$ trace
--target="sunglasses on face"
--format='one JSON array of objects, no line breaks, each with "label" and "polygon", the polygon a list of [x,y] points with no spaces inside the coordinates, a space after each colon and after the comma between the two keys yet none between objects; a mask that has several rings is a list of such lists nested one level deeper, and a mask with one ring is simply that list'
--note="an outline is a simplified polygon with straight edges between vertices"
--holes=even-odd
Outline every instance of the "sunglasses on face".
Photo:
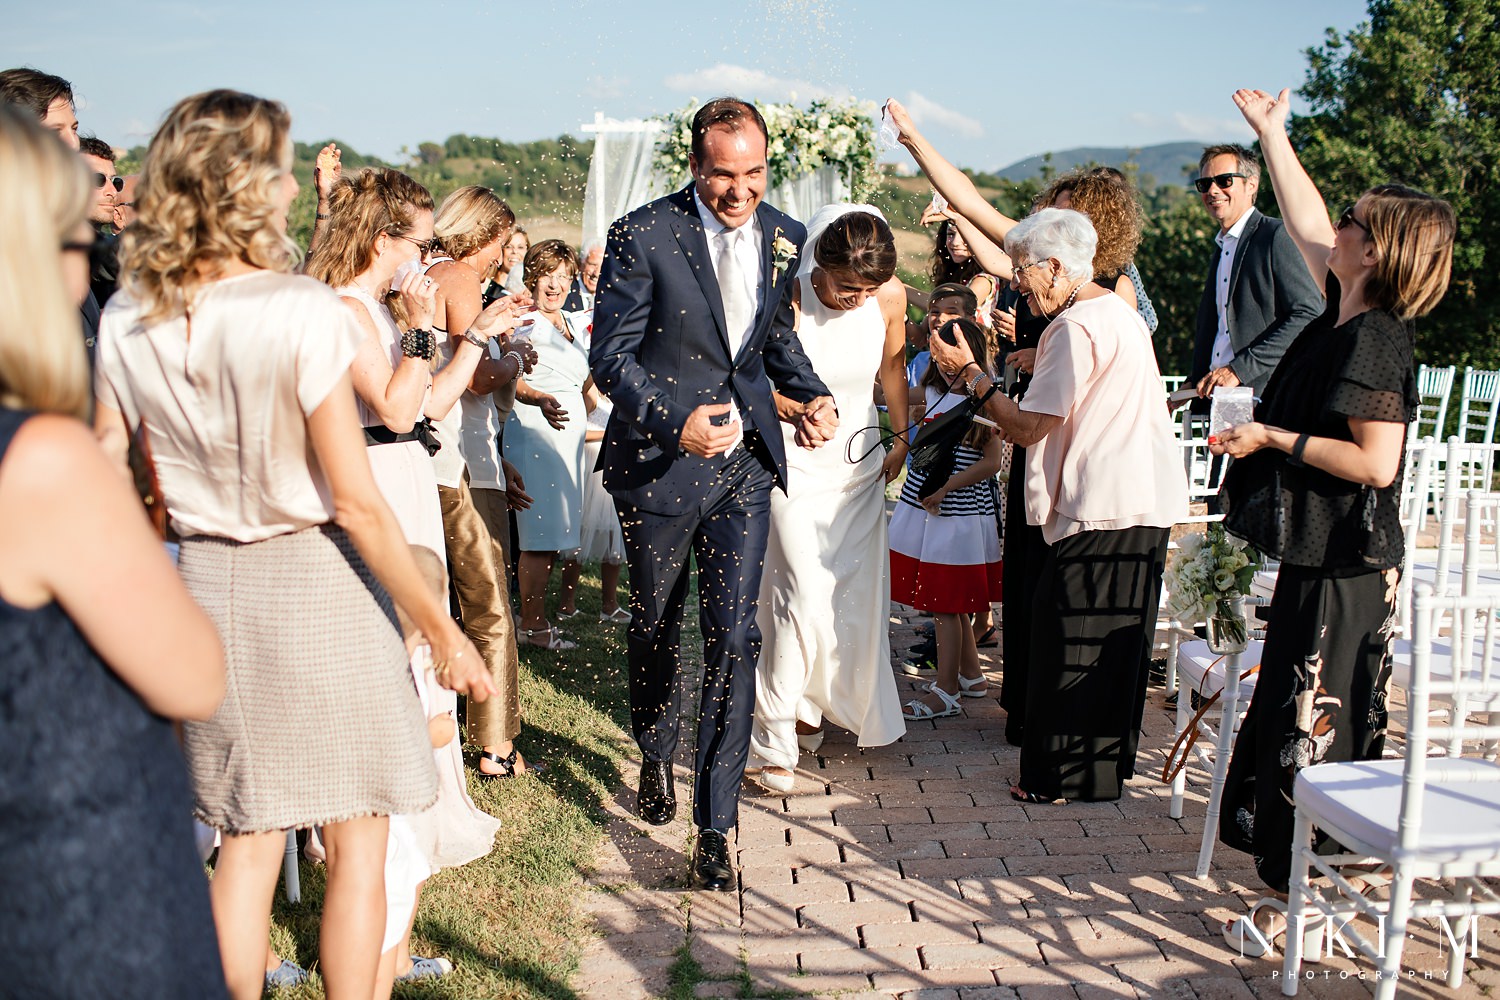
[{"label": "sunglasses on face", "polygon": [[398,238],[413,244],[418,248],[420,254],[425,256],[438,248],[438,239],[435,237],[425,241],[420,241],[400,234]]},{"label": "sunglasses on face", "polygon": [[1194,186],[1199,193],[1207,193],[1212,185],[1216,185],[1222,190],[1228,190],[1232,185],[1235,178],[1245,178],[1246,174],[1235,172],[1228,172],[1206,177],[1200,177],[1193,182]]},{"label": "sunglasses on face", "polygon": [[113,187],[114,191],[119,192],[123,190],[124,184],[124,178],[119,176],[109,177],[102,173],[96,172],[93,175],[93,187],[96,189],[102,189],[107,184]]},{"label": "sunglasses on face", "polygon": [[1336,229],[1341,231],[1352,225],[1358,228],[1367,234],[1370,232],[1368,226],[1358,220],[1354,215],[1354,205],[1346,208],[1336,223]]}]

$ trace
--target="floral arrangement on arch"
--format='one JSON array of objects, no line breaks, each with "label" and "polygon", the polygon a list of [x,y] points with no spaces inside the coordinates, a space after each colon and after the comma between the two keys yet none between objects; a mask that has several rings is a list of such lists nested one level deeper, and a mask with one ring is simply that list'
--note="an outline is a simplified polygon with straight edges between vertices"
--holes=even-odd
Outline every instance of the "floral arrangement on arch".
[{"label": "floral arrangement on arch", "polygon": [[[849,185],[851,201],[866,202],[876,187],[873,103],[819,99],[802,109],[791,103],[756,103],[767,125],[770,180],[773,187],[827,166],[841,168]],[[691,146],[691,121],[700,103],[696,99],[684,107],[657,117],[664,127],[653,156],[654,167],[675,182],[686,177]]]},{"label": "floral arrangement on arch", "polygon": [[1259,553],[1242,540],[1228,534],[1221,524],[1209,524],[1206,532],[1186,535],[1178,541],[1178,549],[1169,562],[1163,581],[1168,592],[1166,609],[1175,620],[1187,624],[1206,621],[1217,613],[1223,614],[1220,605],[1249,592],[1260,562]]}]

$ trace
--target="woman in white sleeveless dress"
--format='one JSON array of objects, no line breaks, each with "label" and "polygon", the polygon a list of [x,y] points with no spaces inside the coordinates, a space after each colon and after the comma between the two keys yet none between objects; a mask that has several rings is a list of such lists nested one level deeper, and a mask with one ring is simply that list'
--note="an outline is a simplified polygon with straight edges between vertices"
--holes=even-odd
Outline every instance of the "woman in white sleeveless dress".
[{"label": "woman in white sleeveless dress", "polygon": [[[873,381],[881,379],[895,431],[904,432],[908,412],[905,367],[905,293],[894,274],[896,255],[890,227],[874,207],[842,204],[825,207],[812,219],[804,252],[813,260],[795,280],[799,338],[811,362],[832,391],[841,416],[836,438],[815,452],[793,446],[791,425],[783,425],[787,442],[788,490],[771,496],[771,526],[756,617],[764,637],[757,669],[757,697],[750,752],[760,784],[774,792],[790,791],[801,747],[817,749],[824,719],[856,734],[860,747],[888,745],[906,732],[890,665],[887,626],[890,596],[884,485],[900,471],[907,449],[901,438],[889,455],[879,447],[879,416],[873,400]],[[777,394],[777,406],[784,420],[794,416],[798,404]]]}]

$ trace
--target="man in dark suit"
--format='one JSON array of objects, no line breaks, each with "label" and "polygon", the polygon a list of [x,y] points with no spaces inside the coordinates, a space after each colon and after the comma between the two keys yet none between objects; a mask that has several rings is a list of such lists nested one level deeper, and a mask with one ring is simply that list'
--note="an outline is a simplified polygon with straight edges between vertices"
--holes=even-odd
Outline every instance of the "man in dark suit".
[{"label": "man in dark suit", "polygon": [[605,247],[602,242],[592,238],[583,244],[579,257],[580,267],[562,307],[565,312],[574,312],[594,309],[598,284],[600,278]]},{"label": "man in dark suit", "polygon": [[1197,316],[1192,379],[1202,397],[1209,397],[1215,387],[1252,386],[1258,395],[1263,391],[1283,354],[1301,331],[1324,310],[1323,299],[1293,241],[1280,220],[1263,216],[1254,206],[1261,166],[1250,150],[1234,143],[1206,147],[1200,159],[1200,174],[1195,183],[1206,209],[1220,227]]},{"label": "man in dark suit", "polygon": [[671,821],[677,811],[671,765],[678,738],[680,635],[690,555],[696,563],[705,657],[695,768],[693,819],[699,831],[691,869],[696,887],[731,892],[736,882],[726,839],[735,822],[752,721],[760,637],[755,618],[762,562],[768,538],[770,488],[785,485],[785,455],[771,383],[793,403],[783,408],[803,447],[815,447],[830,438],[837,423],[828,389],[813,370],[794,332],[791,290],[805,230],[799,223],[762,202],[768,176],[766,124],[752,105],[724,97],[700,107],[692,123],[691,185],[615,221],[608,234],[589,358],[596,384],[614,403],[600,458],[605,486],[615,498],[624,534],[630,573],[633,616],[628,641],[632,728],[643,758],[637,805],[642,818],[657,826]]}]

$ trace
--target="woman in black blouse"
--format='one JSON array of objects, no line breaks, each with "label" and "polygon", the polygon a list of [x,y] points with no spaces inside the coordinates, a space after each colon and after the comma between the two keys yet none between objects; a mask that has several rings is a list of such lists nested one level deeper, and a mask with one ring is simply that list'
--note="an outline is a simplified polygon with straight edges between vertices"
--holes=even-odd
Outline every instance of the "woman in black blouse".
[{"label": "woman in black blouse", "polygon": [[[1209,438],[1211,451],[1236,458],[1224,486],[1226,529],[1282,560],[1256,689],[1231,759],[1219,832],[1224,843],[1252,854],[1260,876],[1278,896],[1287,891],[1293,826],[1292,787],[1298,770],[1316,763],[1380,758],[1384,740],[1397,574],[1404,553],[1397,498],[1406,427],[1417,405],[1412,320],[1429,312],[1447,291],[1456,225],[1451,206],[1439,199],[1393,183],[1370,188],[1332,224],[1321,196],[1297,158],[1285,131],[1288,95],[1240,89],[1233,99],[1258,135],[1286,226],[1328,302],[1324,315],[1301,334],[1280,363],[1254,421]],[[1251,919],[1268,941],[1285,927],[1274,899],[1224,928],[1232,946],[1250,951],[1257,941],[1243,922]]]}]

